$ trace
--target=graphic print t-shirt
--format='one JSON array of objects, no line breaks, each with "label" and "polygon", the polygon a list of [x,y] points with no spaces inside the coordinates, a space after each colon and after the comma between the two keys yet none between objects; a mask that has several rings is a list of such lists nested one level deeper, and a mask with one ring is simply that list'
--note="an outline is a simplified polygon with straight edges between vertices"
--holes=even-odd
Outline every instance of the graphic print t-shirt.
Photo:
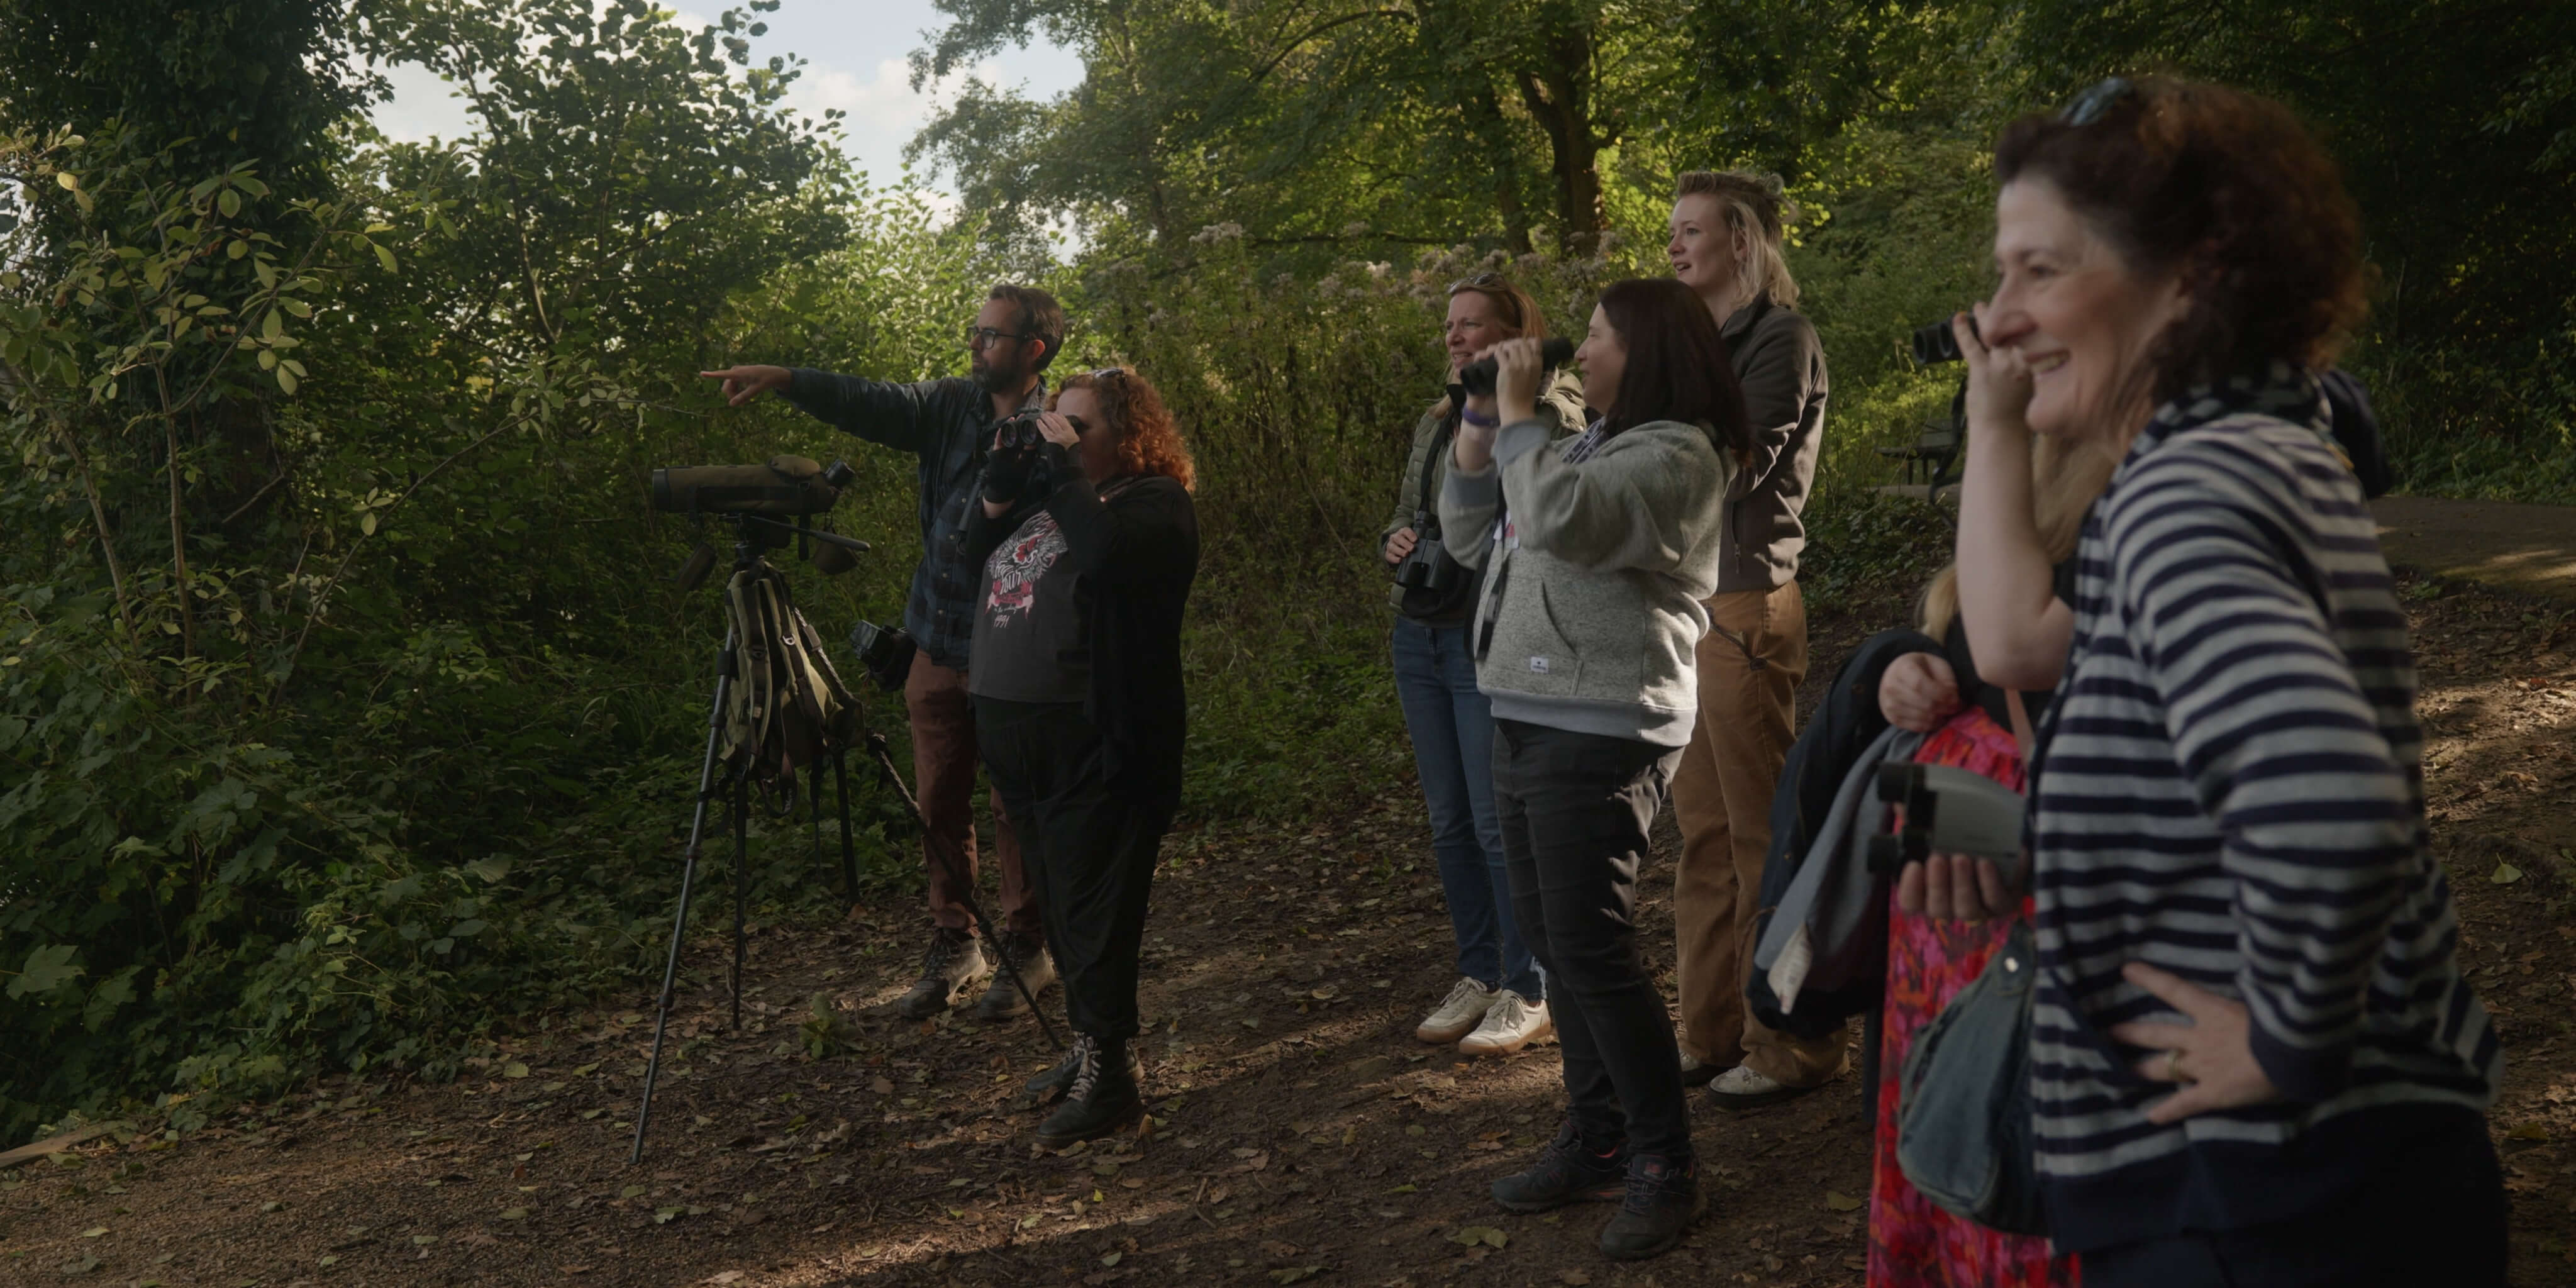
[{"label": "graphic print t-shirt", "polygon": [[1023,702],[1081,702],[1087,697],[1090,673],[1086,642],[1074,590],[1076,575],[1069,565],[1059,566],[1069,547],[1052,513],[1039,509],[987,558],[971,648],[968,689],[974,695]]}]

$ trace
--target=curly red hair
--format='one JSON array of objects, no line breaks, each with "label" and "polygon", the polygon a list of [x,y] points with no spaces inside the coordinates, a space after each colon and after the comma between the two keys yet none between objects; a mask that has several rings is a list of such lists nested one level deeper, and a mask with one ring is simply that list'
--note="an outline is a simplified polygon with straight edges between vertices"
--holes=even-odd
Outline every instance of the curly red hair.
[{"label": "curly red hair", "polygon": [[1150,382],[1130,367],[1109,367],[1070,376],[1051,394],[1048,405],[1052,410],[1065,392],[1076,389],[1090,389],[1117,436],[1119,473],[1158,475],[1174,479],[1186,489],[1194,489],[1195,471],[1192,457],[1165,402]]}]

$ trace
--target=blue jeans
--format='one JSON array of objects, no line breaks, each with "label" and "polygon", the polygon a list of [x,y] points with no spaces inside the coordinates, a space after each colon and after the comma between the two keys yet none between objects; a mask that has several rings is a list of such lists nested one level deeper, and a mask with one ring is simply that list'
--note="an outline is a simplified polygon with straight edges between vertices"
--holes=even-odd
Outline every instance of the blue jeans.
[{"label": "blue jeans", "polygon": [[1433,628],[1399,617],[1392,632],[1394,673],[1428,807],[1433,849],[1457,943],[1457,973],[1491,987],[1508,988],[1531,1001],[1543,1000],[1543,985],[1538,965],[1515,925],[1493,786],[1493,723],[1488,700],[1477,688],[1467,626]]}]

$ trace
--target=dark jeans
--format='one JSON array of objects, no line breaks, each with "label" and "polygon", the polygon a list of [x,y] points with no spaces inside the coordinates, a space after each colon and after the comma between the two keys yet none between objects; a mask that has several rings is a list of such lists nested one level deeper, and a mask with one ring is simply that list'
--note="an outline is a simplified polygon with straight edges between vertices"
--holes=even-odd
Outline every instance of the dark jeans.
[{"label": "dark jeans", "polygon": [[1067,1015],[1074,1031],[1102,1038],[1130,1039],[1139,1033],[1136,997],[1142,932],[1159,845],[1178,803],[1178,777],[1172,766],[1142,766],[1113,780],[1105,771],[1103,740],[1078,703],[1034,704],[976,697],[976,725],[987,767],[1012,819],[1043,918],[1048,944],[1065,983]]},{"label": "dark jeans", "polygon": [[1428,809],[1434,855],[1456,938],[1456,972],[1491,987],[1507,988],[1532,1001],[1543,1000],[1543,984],[1533,956],[1516,927],[1493,793],[1493,722],[1489,700],[1478,690],[1466,626],[1430,627],[1399,617],[1391,633],[1394,673]]},{"label": "dark jeans", "polygon": [[1693,1155],[1671,1017],[1640,956],[1634,919],[1637,875],[1648,851],[1650,823],[1661,805],[1681,749],[1497,719],[1493,773],[1514,909],[1549,980],[1551,1012],[1560,1041],[1570,1113],[1590,1141],[1625,1137],[1634,1151],[1687,1161]]},{"label": "dark jeans", "polygon": [[2442,1285],[2446,1288],[2500,1288],[2506,1282],[2507,1208],[2498,1161],[2482,1116],[2462,1110],[2453,1122],[2407,1143],[2344,1199],[2306,1215],[2241,1230],[2198,1232],[2083,1252],[2080,1261],[2084,1288],[2324,1288],[2330,1285]]}]

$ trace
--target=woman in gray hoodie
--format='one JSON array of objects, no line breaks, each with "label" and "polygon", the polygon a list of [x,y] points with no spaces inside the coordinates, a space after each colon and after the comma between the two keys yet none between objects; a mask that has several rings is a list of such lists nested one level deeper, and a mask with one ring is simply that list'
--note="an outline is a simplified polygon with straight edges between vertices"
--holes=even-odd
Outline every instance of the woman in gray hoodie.
[{"label": "woman in gray hoodie", "polygon": [[1486,574],[1470,644],[1496,721],[1494,784],[1515,918],[1548,974],[1569,1100],[1568,1121],[1530,1169],[1494,1183],[1495,1200],[1512,1211],[1540,1211],[1583,1200],[1624,1200],[1600,1237],[1604,1252],[1619,1259],[1655,1256],[1674,1245],[1701,1204],[1675,1043],[1663,1003],[1639,956],[1633,909],[1650,826],[1698,714],[1694,647],[1709,623],[1704,603],[1717,585],[1726,493],[1749,442],[1743,401],[1715,321],[1690,289],[1668,279],[1616,282],[1604,292],[1581,350],[1586,402],[1605,414],[1581,435],[1556,442],[1536,406],[1543,375],[1537,342],[1517,339],[1497,346],[1497,394],[1469,399],[1439,503],[1443,539],[1455,559]]}]

